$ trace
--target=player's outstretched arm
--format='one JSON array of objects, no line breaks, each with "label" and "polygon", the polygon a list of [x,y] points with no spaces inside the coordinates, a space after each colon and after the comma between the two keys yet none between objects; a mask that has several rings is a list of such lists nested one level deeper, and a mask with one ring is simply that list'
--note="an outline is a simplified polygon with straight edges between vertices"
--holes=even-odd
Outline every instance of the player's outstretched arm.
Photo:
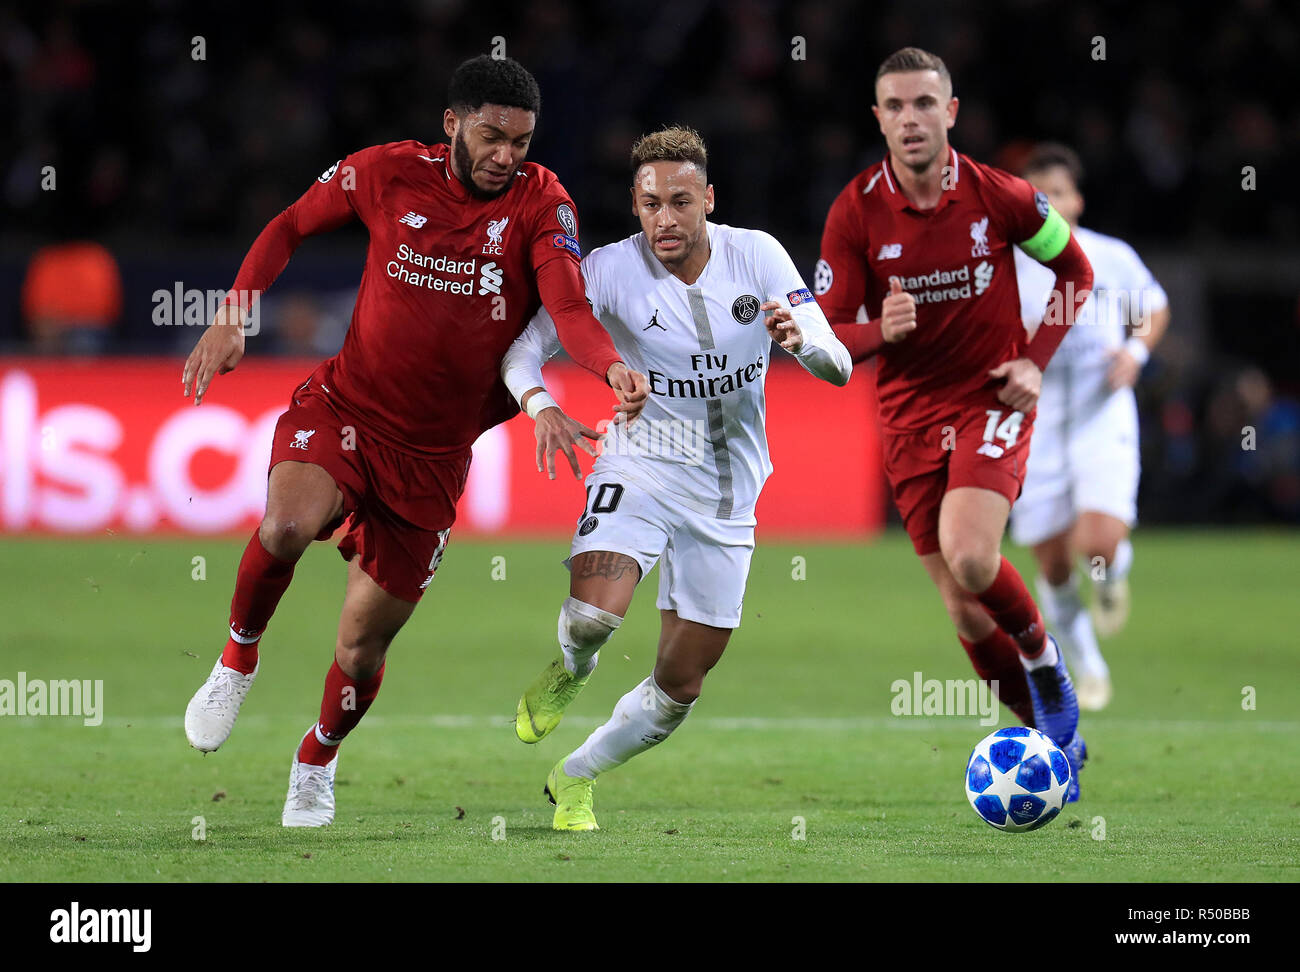
[{"label": "player's outstretched arm", "polygon": [[545,470],[551,480],[555,479],[555,455],[558,450],[564,452],[576,479],[582,477],[574,449],[575,445],[595,457],[595,450],[587,440],[599,440],[600,434],[566,415],[546,390],[542,376],[542,365],[562,349],[554,322],[546,309],[542,307],[507,351],[501,365],[502,379],[525,413],[534,420],[537,443],[536,456],[538,472]]},{"label": "player's outstretched arm", "polygon": [[341,226],[356,216],[343,180],[331,181],[344,162],[349,173],[348,185],[354,185],[357,168],[374,155],[377,149],[368,149],[342,160],[323,175],[297,200],[268,223],[249,249],[223,305],[187,360],[183,372],[183,392],[187,398],[194,384],[195,404],[199,406],[213,376],[233,370],[243,356],[245,345],[244,324],[261,294],[267,290],[282,271],[293,253],[305,237]]}]

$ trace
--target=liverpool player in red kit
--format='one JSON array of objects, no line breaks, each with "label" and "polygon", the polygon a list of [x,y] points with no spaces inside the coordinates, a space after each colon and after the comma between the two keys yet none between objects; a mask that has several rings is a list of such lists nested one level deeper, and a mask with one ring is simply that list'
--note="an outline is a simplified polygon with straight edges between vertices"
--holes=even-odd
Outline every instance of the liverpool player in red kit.
[{"label": "liverpool player in red kit", "polygon": [[[936,586],[978,675],[998,683],[1001,699],[1026,723],[1032,722],[1067,752],[1073,770],[1068,799],[1078,799],[1077,772],[1087,752],[1077,728],[1078,709],[1065,664],[1019,574],[999,551],[1010,509],[1023,484],[1041,374],[1091,288],[1092,269],[1064,219],[1025,181],[959,154],[947,142],[959,108],[948,71],[938,56],[908,47],[883,61],[876,78],[875,114],[889,150],[884,161],[859,174],[834,201],[827,219],[815,281],[818,301],[856,363],[875,355],[887,477],[916,552]],[[1032,341],[1025,342],[1015,275],[1013,244],[1057,273],[1054,304]],[[856,324],[860,307],[874,316]]]},{"label": "liverpool player in red kit", "polygon": [[575,207],[553,172],[524,161],[541,101],[535,80],[519,63],[482,56],[463,63],[452,77],[444,125],[451,144],[397,142],[367,148],[341,159],[260,234],[240,268],[231,295],[184,365],[184,392],[200,404],[213,375],[233,369],[244,353],[243,322],[253,296],[269,287],[303,238],[360,219],[370,232],[365,268],[345,346],[297,387],[274,432],[266,514],[247,546],[238,569],[226,648],[186,711],[185,729],[192,746],[208,753],[225,742],[258,668],[258,642],[306,547],[348,523],[338,549],[348,563],[348,579],[333,663],[326,677],[320,716],[295,751],[282,821],[285,826],[320,826],[332,822],[338,745],[366,712],[380,688],[387,648],[432,580],[442,556],[477,436],[519,411],[499,376],[501,358],[543,302],[556,321],[561,340],[575,361],[611,384],[628,419],[645,404],[646,379],[625,366],[586,301],[580,269]]}]

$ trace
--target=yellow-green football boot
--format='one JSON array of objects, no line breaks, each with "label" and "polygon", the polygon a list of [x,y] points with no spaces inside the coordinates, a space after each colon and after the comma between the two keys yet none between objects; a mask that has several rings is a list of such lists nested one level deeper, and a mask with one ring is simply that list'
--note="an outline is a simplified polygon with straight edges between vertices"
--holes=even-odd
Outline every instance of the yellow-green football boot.
[{"label": "yellow-green football boot", "polygon": [[587,682],[589,675],[577,678],[567,672],[562,655],[551,662],[527,689],[517,704],[516,733],[521,741],[531,744],[539,742],[559,724],[568,705],[575,699]]},{"label": "yellow-green football boot", "polygon": [[565,759],[561,759],[551,770],[544,791],[550,802],[556,805],[553,821],[553,829],[564,831],[582,831],[599,830],[593,811],[593,792],[594,780],[567,776],[563,770]]}]

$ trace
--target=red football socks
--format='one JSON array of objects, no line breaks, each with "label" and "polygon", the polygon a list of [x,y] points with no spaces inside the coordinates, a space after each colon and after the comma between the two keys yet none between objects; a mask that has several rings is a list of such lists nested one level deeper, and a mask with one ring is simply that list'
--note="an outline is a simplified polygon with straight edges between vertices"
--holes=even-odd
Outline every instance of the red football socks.
[{"label": "red football socks", "polygon": [[996,683],[998,698],[1026,725],[1034,726],[1032,703],[1024,670],[1016,643],[1011,636],[1000,628],[995,628],[992,633],[980,641],[974,642],[958,636],[977,674],[987,682]]},{"label": "red football socks", "polygon": [[[384,676],[384,666],[368,680],[357,680],[347,676],[335,660],[327,674],[319,721],[304,737],[298,751],[299,762],[325,766],[336,756],[338,745],[359,722],[378,694]],[[320,734],[329,739],[330,745],[320,741]]]},{"label": "red football socks", "polygon": [[976,597],[1000,628],[1012,638],[1026,658],[1036,658],[1046,645],[1045,630],[1041,615],[1018,572],[1004,556],[999,571],[993,583]]},{"label": "red football socks", "polygon": [[246,547],[239,565],[231,606],[230,625],[232,633],[222,653],[222,664],[246,674],[251,674],[258,663],[258,640],[292,578],[295,563],[277,559],[266,550],[256,530]]}]

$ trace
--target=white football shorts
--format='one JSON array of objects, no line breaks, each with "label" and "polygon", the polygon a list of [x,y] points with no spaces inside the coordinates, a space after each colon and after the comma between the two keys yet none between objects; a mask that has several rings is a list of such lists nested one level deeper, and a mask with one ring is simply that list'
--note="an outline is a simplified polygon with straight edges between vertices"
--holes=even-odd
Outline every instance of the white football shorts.
[{"label": "white football shorts", "polygon": [[1066,390],[1050,389],[1045,382],[1033,433],[1025,483],[1011,514],[1011,535],[1015,544],[1033,546],[1069,529],[1082,512],[1097,512],[1113,516],[1131,527],[1136,523],[1140,462],[1136,400],[1130,389],[1064,405]]},{"label": "white football shorts", "polygon": [[673,502],[671,495],[650,490],[616,471],[593,472],[586,478],[587,502],[573,539],[570,557],[590,551],[607,551],[625,554],[638,562],[643,579],[660,559],[658,609],[675,611],[682,619],[721,628],[739,627],[744,593],[754,545],[755,518],[720,519],[688,510]]}]

